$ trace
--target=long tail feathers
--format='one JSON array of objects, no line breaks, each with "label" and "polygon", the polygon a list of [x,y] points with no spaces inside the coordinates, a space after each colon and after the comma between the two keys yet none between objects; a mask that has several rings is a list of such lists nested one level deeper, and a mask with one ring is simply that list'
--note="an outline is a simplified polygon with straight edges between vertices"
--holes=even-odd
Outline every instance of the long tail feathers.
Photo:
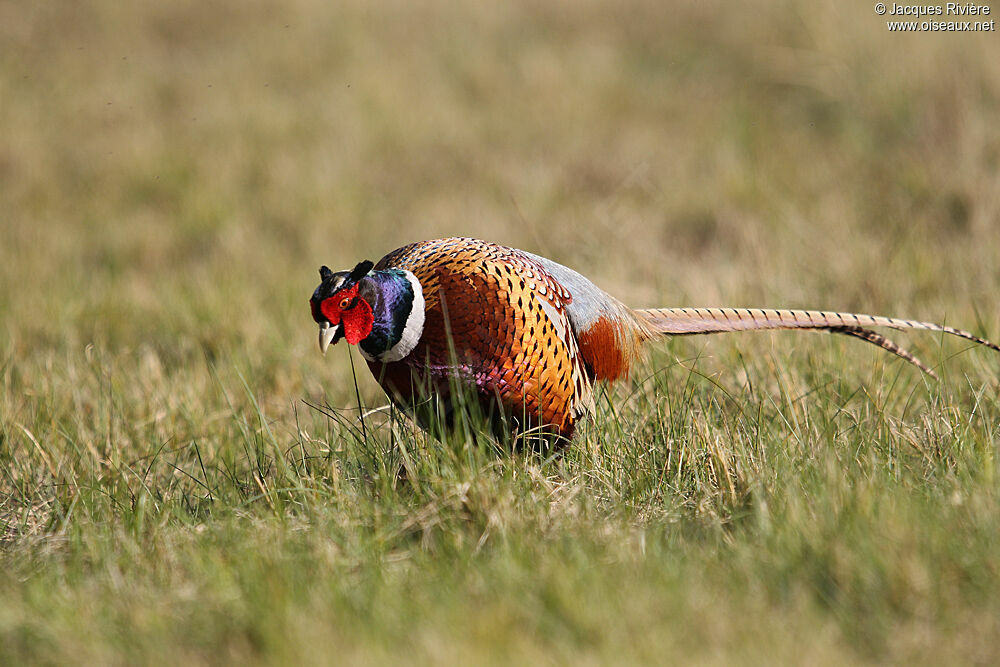
[{"label": "long tail feathers", "polygon": [[934,372],[911,353],[880,334],[864,327],[873,326],[900,329],[915,329],[941,332],[963,338],[999,351],[1000,346],[965,331],[933,323],[861,314],[798,310],[784,310],[749,308],[670,308],[637,310],[636,312],[654,332],[667,335],[684,335],[770,329],[801,329],[832,332],[860,338],[899,356],[935,378]]}]

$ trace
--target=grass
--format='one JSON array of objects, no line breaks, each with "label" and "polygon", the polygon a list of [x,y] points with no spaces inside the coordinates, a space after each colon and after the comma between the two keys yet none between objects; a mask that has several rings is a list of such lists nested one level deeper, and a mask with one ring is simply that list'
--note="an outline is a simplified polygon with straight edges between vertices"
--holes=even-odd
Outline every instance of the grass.
[{"label": "grass", "polygon": [[717,3],[560,4],[366,3],[113,3],[96,0],[72,6],[0,6],[0,575],[0,663],[416,662],[421,663],[993,663],[1000,654],[1000,513],[997,457],[1000,361],[990,351],[927,335],[904,338],[942,375],[939,383],[860,343],[810,335],[754,334],[663,342],[624,384],[599,394],[597,414],[562,458],[505,453],[462,433],[437,441],[381,407],[386,401],[356,356],[358,398],[345,345],[321,359],[306,305],[320,263],[343,269],[416,239],[465,233],[522,247],[573,266],[631,305],[762,305],[850,310],[940,320],[998,339],[1000,139],[994,128],[1000,97],[1000,57],[993,34],[890,34],[868,6],[789,1],[754,10]]}]

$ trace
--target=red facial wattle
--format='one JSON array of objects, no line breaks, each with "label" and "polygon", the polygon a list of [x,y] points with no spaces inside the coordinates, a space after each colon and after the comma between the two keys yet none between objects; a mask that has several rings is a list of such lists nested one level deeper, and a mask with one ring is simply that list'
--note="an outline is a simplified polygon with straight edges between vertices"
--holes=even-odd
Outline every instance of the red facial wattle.
[{"label": "red facial wattle", "polygon": [[374,319],[372,309],[369,303],[358,295],[358,285],[339,292],[321,303],[319,309],[323,316],[333,325],[342,324],[344,337],[350,344],[355,345],[368,336],[372,331]]}]

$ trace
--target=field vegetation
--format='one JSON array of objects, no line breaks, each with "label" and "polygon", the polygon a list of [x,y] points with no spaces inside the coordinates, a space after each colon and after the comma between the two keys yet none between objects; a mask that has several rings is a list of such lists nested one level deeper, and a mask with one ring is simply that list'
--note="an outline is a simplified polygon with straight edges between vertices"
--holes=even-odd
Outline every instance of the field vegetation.
[{"label": "field vegetation", "polygon": [[572,266],[630,305],[815,307],[936,320],[1000,339],[1000,45],[995,34],[890,34],[869,3],[783,0],[763,6],[721,2],[320,2],[0,2],[0,664],[416,663],[420,664],[849,663],[996,664],[1000,650],[1000,354],[934,335],[899,334],[941,376],[940,382],[864,343],[811,334],[748,334],[663,341],[626,384],[600,391],[596,416],[561,458],[496,451],[469,429],[434,440],[391,411],[357,353],[341,343],[321,358],[307,303],[322,263],[340,270],[420,238],[468,234],[520,247]]}]

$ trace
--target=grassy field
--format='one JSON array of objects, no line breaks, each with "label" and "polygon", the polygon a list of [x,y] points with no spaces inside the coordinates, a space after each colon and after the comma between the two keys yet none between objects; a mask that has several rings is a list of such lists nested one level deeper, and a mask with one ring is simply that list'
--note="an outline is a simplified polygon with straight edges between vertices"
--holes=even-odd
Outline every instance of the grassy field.
[{"label": "grassy field", "polygon": [[751,334],[664,341],[627,383],[600,393],[597,415],[562,459],[496,452],[459,434],[437,442],[382,409],[386,398],[344,343],[320,358],[307,303],[321,263],[344,269],[415,239],[467,234],[522,247],[575,267],[630,305],[820,307],[937,320],[1000,339],[1000,43],[995,34],[890,34],[869,3],[778,1],[765,8],[722,2],[320,2],[0,2],[0,664],[363,663],[995,664],[1000,658],[1000,355],[932,335],[899,335],[941,375],[940,383],[862,342],[805,334]]}]

